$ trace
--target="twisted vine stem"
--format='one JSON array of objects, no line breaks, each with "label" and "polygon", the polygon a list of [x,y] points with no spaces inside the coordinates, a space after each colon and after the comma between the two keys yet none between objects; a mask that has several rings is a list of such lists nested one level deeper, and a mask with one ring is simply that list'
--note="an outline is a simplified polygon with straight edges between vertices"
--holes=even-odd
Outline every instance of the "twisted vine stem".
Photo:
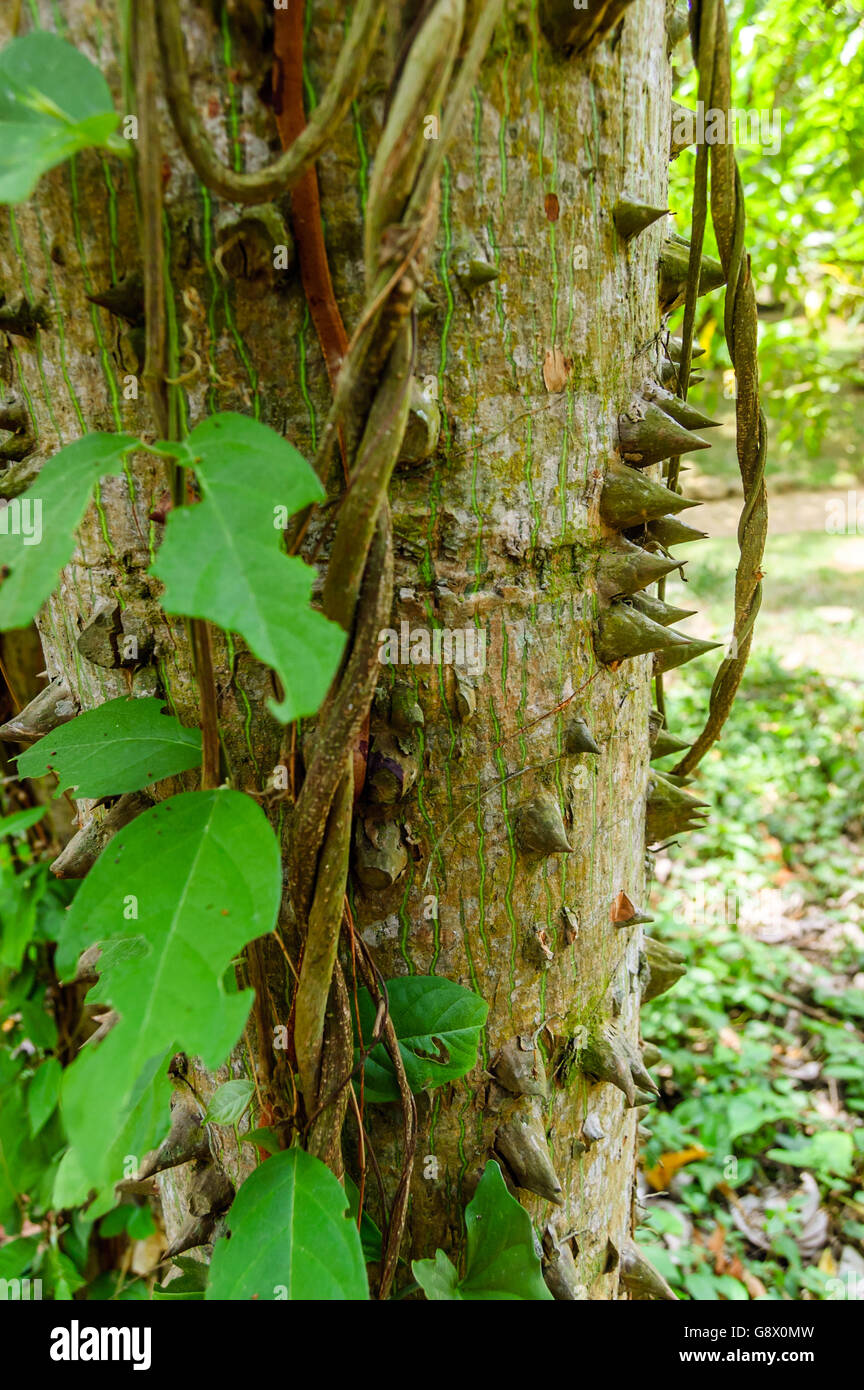
[{"label": "twisted vine stem", "polygon": [[176,1],[160,0],[156,15],[162,58],[164,88],[174,126],[192,166],[209,189],[228,200],[248,204],[268,202],[294,186],[312,165],[343,120],[359,88],[373,51],[384,10],[383,0],[358,0],[349,31],[330,83],[308,124],[278,159],[255,173],[237,173],[217,157],[204,131],[192,95],[180,8]]},{"label": "twisted vine stem", "polygon": [[[308,742],[306,773],[295,804],[287,861],[288,888],[305,944],[294,1003],[294,1042],[309,1148],[341,1173],[340,1134],[354,1069],[347,990],[336,952],[345,914],[354,781],[352,761],[356,740],[368,718],[378,672],[377,635],[390,618],[393,598],[393,559],[388,489],[407,424],[415,350],[414,305],[437,229],[438,175],[504,3],[492,0],[480,9],[455,80],[451,82],[465,28],[466,0],[434,0],[424,10],[400,71],[376,155],[366,208],[365,236],[366,302],[349,343],[332,292],[321,230],[314,161],[344,117],[366,71],[384,10],[382,0],[359,0],[327,93],[306,125],[298,65],[303,33],[296,16],[277,14],[274,72],[275,110],[285,153],[264,170],[237,174],[216,158],[194,108],[177,8],[163,4],[154,18],[170,114],[187,155],[202,181],[219,196],[245,203],[263,202],[291,188],[303,279],[335,395],[315,464],[319,476],[326,479],[337,438],[341,444],[347,485],[340,502],[323,593],[323,611],[350,634],[349,649]],[[404,1159],[387,1226],[378,1298],[386,1297],[393,1281],[406,1219],[416,1133],[416,1111],[387,1007],[386,991],[365,945],[351,933],[352,952],[380,1014],[375,1030],[392,1060],[402,1103]],[[425,139],[425,121],[431,115],[440,117],[439,139]]]},{"label": "twisted vine stem", "polygon": [[[744,501],[738,528],[739,562],[736,573],[732,654],[722,661],[712,685],[707,719],[701,733],[673,771],[680,776],[691,773],[718,739],[732,707],[747,664],[755,622],[761,603],[762,562],[767,531],[767,496],[765,482],[767,428],[759,397],[757,342],[757,311],[749,258],[745,249],[745,211],[743,189],[733,144],[728,142],[697,146],[691,244],[684,318],[680,379],[685,397],[689,377],[702,245],[707,214],[707,192],[709,161],[711,217],[726,281],[724,333],[736,377],[736,444]],[[725,111],[728,136],[731,99],[731,67],[729,34],[724,0],[694,0],[691,11],[691,44],[699,75],[699,99],[708,107]],[[668,483],[675,487],[678,460],[673,460]]]}]

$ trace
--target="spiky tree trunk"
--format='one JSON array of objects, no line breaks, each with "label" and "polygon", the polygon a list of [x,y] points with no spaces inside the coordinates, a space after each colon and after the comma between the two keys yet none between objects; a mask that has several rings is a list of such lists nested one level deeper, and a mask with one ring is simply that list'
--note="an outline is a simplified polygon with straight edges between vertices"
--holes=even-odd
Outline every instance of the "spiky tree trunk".
[{"label": "spiky tree trunk", "polygon": [[[461,1213],[490,1154],[497,1153],[544,1241],[550,1282],[560,1297],[615,1298],[617,1255],[630,1227],[637,1116],[618,1090],[586,1072],[584,1047],[608,1025],[638,1045],[640,926],[613,926],[609,909],[623,890],[637,906],[643,897],[650,655],[611,668],[597,663],[592,644],[598,556],[609,534],[597,512],[598,491],[616,442],[616,421],[646,368],[645,348],[658,328],[658,225],[626,244],[613,227],[612,207],[621,195],[663,206],[669,143],[670,81],[662,0],[635,0],[621,26],[585,56],[575,56],[541,25],[541,5],[510,0],[441,176],[439,227],[419,319],[415,410],[391,490],[396,576],[392,626],[485,633],[485,670],[413,664],[382,670],[372,715],[370,777],[356,812],[350,896],[355,923],[384,976],[436,973],[473,987],[491,1007],[479,1066],[464,1081],[418,1098],[419,1129],[404,1254],[423,1257],[461,1242]],[[93,429],[156,430],[143,389],[140,305],[133,294],[118,314],[93,301],[141,270],[133,179],[119,162],[88,153],[44,178],[32,203],[2,218],[0,256],[6,300],[20,293],[44,307],[44,326],[3,339],[2,378],[26,402],[32,445],[3,475],[5,496],[15,495],[59,445]],[[311,457],[332,398],[298,269],[273,268],[274,224],[243,240],[234,209],[206,192],[179,151],[162,113],[171,287],[171,364],[189,424],[217,407],[261,415]],[[81,530],[78,551],[39,622],[46,669],[82,709],[129,690],[164,691],[185,723],[198,722],[198,696],[184,627],[159,615],[157,585],[148,577],[167,485],[159,463],[136,460],[128,479],[107,482]],[[256,167],[276,145],[272,113],[258,96],[270,66],[269,7],[242,0],[221,4],[182,5],[196,101],[214,145],[235,166]],[[350,334],[362,304],[364,208],[386,97],[402,44],[420,6],[390,2],[373,67],[345,125],[318,163],[324,227],[336,298]],[[235,786],[263,797],[276,825],[290,825],[290,798],[272,798],[272,768],[287,762],[290,743],[266,712],[271,676],[227,638],[215,650],[223,760]],[[201,1095],[251,1066],[271,1117],[290,1111],[289,1069],[272,1030],[290,1023],[291,980],[275,940],[250,950],[244,970],[258,997],[244,1044],[221,1077],[195,1075]],[[24,8],[20,26],[58,26],[105,69],[123,109],[132,107],[117,16],[110,0],[41,0]],[[313,0],[306,42],[306,104],[321,90],[343,37],[342,5]],[[395,1107],[367,1107],[365,1122],[390,1197],[402,1167],[402,1126]],[[144,641],[138,669],[120,669],[98,641],[100,622]],[[169,1235],[187,1215],[183,1170],[161,1180]],[[236,1153],[230,1133],[220,1159],[235,1184],[249,1168],[251,1148]],[[347,1169],[355,1168],[357,1130],[349,1118],[343,1142]],[[290,198],[276,204],[291,262]],[[525,1157],[526,1124],[541,1156]],[[83,824],[106,813],[80,803]],[[583,718],[600,752],[585,752]],[[4,8],[0,39],[9,39],[12,14]]]}]

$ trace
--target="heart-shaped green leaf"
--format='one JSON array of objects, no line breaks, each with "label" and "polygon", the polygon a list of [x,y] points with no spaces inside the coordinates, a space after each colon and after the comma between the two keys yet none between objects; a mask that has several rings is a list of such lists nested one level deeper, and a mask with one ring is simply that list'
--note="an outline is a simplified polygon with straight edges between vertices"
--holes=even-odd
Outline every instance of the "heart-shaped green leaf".
[{"label": "heart-shaped green leaf", "polygon": [[220,1086],[212,1096],[204,1121],[216,1124],[233,1125],[242,1117],[249,1105],[254,1092],[253,1082],[246,1080],[232,1080]]},{"label": "heart-shaped green leaf", "polygon": [[43,173],[79,151],[92,146],[108,146],[117,154],[129,154],[126,144],[112,135],[120,121],[105,77],[85,55],[53,33],[40,31],[10,41],[0,53],[0,203],[19,203],[29,198]]},{"label": "heart-shaped green leaf", "polygon": [[367,1301],[368,1289],[360,1235],[348,1212],[348,1197],[339,1182],[322,1162],[299,1148],[276,1154],[258,1167],[241,1186],[227,1217],[231,1238],[215,1242],[206,1298],[214,1300]]},{"label": "heart-shaped green leaf", "polygon": [[[199,1057],[211,1068],[221,1064],[241,1033],[253,998],[250,991],[228,994],[222,980],[231,961],[248,942],[274,928],[281,896],[280,848],[263,812],[251,798],[230,789],[180,794],[156,805],[114,836],[82,884],[63,925],[55,963],[61,976],[72,974],[81,951],[96,942],[110,944],[100,961],[99,1002],[116,1010],[120,1019],[100,1044],[83,1050],[65,1073],[61,1103],[66,1130],[76,1154],[79,1174],[97,1186],[129,1175],[112,1170],[114,1141],[136,1107],[143,1107],[142,1078],[168,1052],[182,1050]],[[136,1145],[124,1152],[140,1154],[156,1140],[149,1117],[136,1126]]]},{"label": "heart-shaped green leaf", "polygon": [[119,698],[107,702],[61,726],[18,756],[18,776],[34,778],[53,771],[58,777],[57,796],[68,788],[76,788],[78,797],[96,798],[139,790],[164,778],[198,767],[201,761],[201,731],[184,728],[175,717],[163,714],[164,701],[156,698],[129,699]]},{"label": "heart-shaped green leaf", "polygon": [[67,445],[45,463],[36,481],[20,496],[12,499],[4,510],[0,524],[0,567],[9,571],[0,588],[0,631],[28,626],[54,588],[61,569],[68,563],[75,549],[75,530],[80,524],[99,478],[120,473],[126,456],[139,442],[132,436],[96,432]]},{"label": "heart-shaped green leaf", "polygon": [[345,633],[309,606],[315,572],[299,558],[285,555],[282,548],[282,532],[289,517],[308,504],[322,500],[325,494],[312,469],[292,445],[265,425],[235,413],[214,415],[197,426],[187,438],[178,458],[197,473],[204,499],[200,504],[175,509],[169,514],[165,537],[151,571],[166,585],[162,603],[167,612],[205,619],[241,635],[256,656],[275,670],[285,691],[281,702],[269,702],[274,715],[284,723],[315,712],[326,694],[345,645]]},{"label": "heart-shaped green leaf", "polygon": [[428,1299],[434,1301],[552,1301],[553,1297],[543,1280],[539,1258],[535,1250],[533,1230],[528,1214],[508,1191],[497,1162],[489,1161],[473,1198],[466,1208],[466,1271],[462,1279],[445,1253],[439,1249],[434,1260],[413,1261],[412,1270]]},{"label": "heart-shaped green leaf", "polygon": [[[488,1014],[488,1005],[479,995],[442,977],[406,976],[387,981],[390,1016],[396,1032],[409,1086],[414,1093],[462,1077],[475,1065],[481,1032]],[[365,1062],[365,1096],[370,1102],[398,1101],[399,1092],[392,1066],[383,1044],[378,1044]],[[368,991],[362,989],[358,997],[360,1036],[368,1041],[372,1034],[376,1011]]]}]

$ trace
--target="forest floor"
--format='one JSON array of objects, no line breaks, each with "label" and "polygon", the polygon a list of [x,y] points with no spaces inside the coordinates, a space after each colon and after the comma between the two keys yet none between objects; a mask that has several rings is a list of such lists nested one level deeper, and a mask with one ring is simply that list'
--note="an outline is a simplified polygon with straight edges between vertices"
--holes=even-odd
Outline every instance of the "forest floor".
[{"label": "forest floor", "polygon": [[[638,1236],[681,1296],[702,1299],[864,1298],[864,714],[864,534],[826,531],[829,504],[848,504],[845,489],[774,494],[762,606],[748,672],[721,742],[704,760],[693,785],[713,806],[708,826],[657,857],[651,932],[685,953],[689,972],[672,990],[644,1010],[643,1034],[664,1053],[656,1072],[664,1094],[648,1118],[642,1182],[648,1221]],[[736,546],[736,500],[718,498],[692,517],[712,538],[689,549],[686,586],[679,579],[667,589],[669,600],[701,611],[682,628],[720,641],[729,633]],[[712,654],[666,677],[669,726],[678,736],[694,736],[700,727],[719,654]]]}]

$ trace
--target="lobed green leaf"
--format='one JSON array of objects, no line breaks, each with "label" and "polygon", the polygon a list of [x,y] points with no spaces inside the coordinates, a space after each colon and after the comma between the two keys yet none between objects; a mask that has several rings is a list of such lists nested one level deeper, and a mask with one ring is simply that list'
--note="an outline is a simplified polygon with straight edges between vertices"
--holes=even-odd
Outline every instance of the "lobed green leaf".
[{"label": "lobed green leaf", "polygon": [[288,518],[302,508],[324,498],[324,492],[309,464],[289,442],[261,423],[236,413],[223,413],[204,420],[188,435],[178,459],[196,472],[204,498],[199,504],[175,509],[169,514],[165,537],[151,571],[166,585],[161,604],[169,612],[205,619],[241,635],[253,653],[277,673],[283,687],[283,700],[268,702],[276,718],[285,723],[315,713],[326,694],[345,645],[345,632],[309,606],[315,572],[299,558],[284,554],[281,535]]},{"label": "lobed green leaf", "polygon": [[542,1277],[540,1260],[536,1252],[533,1229],[527,1212],[508,1191],[497,1162],[489,1161],[473,1198],[466,1208],[466,1269],[462,1279],[445,1253],[439,1249],[434,1260],[413,1261],[412,1272],[430,1301],[554,1301]]}]

